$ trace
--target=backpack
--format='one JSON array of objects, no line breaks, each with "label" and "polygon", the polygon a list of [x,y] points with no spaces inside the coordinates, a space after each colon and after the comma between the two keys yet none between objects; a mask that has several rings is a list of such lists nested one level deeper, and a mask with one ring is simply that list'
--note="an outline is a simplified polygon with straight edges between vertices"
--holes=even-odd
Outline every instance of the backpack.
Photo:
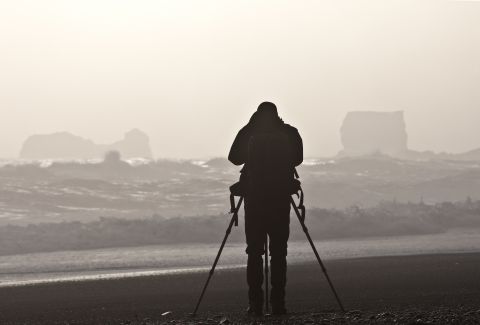
[{"label": "backpack", "polygon": [[293,188],[297,182],[294,176],[294,166],[292,156],[292,145],[288,135],[280,130],[273,132],[256,133],[251,136],[248,143],[248,153],[246,165],[246,172],[244,176],[246,185],[244,184],[247,195],[251,195],[265,197],[269,197],[289,195],[297,191]]}]

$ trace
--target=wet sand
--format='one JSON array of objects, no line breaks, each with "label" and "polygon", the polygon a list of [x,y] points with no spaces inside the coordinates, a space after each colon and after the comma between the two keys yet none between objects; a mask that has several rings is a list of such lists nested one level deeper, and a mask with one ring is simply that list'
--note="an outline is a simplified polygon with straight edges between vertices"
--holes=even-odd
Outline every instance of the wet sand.
[{"label": "wet sand", "polygon": [[[127,324],[155,324],[184,318],[193,309],[207,275],[203,273],[64,283],[45,284],[19,287],[0,288],[0,324]],[[326,267],[347,310],[373,313],[386,311],[454,309],[480,310],[480,254],[449,254],[351,259],[326,261]],[[338,308],[318,264],[289,265],[287,293],[288,309],[294,313],[302,312],[329,313]],[[215,315],[243,314],[247,301],[244,269],[216,271],[199,312],[199,318]],[[166,311],[173,312],[168,316],[161,316]]]}]

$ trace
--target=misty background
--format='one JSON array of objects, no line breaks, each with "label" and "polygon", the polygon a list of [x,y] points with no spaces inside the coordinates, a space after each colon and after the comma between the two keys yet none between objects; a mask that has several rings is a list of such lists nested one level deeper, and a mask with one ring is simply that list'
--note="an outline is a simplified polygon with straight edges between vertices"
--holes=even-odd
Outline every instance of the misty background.
[{"label": "misty background", "polygon": [[17,158],[22,144],[30,135],[66,131],[102,143],[113,143],[131,128],[139,128],[149,135],[155,158],[203,158],[225,156],[237,130],[243,125],[260,102],[266,100],[275,101],[284,120],[298,127],[303,137],[306,157],[333,156],[341,149],[339,130],[346,113],[353,110],[404,111],[410,149],[459,153],[479,147],[480,95],[477,88],[480,81],[480,3],[473,1],[235,1],[209,0],[205,1],[59,0],[2,0],[0,7],[0,157]]},{"label": "misty background", "polygon": [[[263,100],[275,102],[284,121],[297,127],[303,138],[306,159],[298,169],[305,192],[308,228],[326,258],[337,258],[480,251],[480,91],[480,3],[476,1],[350,1],[100,0],[0,0],[0,270],[0,286],[50,281],[101,274],[107,277],[123,272],[179,270],[186,267],[207,268],[229,221],[229,186],[238,180],[240,168],[224,159],[235,136]],[[304,235],[292,213],[290,245],[294,263],[310,261]],[[245,265],[244,232],[238,227],[230,236],[226,265]]]}]

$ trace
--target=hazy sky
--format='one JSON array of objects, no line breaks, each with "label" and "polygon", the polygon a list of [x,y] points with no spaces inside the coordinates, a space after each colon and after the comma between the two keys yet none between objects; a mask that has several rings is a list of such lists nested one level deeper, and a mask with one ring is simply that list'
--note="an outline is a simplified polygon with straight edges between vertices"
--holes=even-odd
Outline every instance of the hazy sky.
[{"label": "hazy sky", "polygon": [[65,130],[103,144],[120,139],[127,130],[137,127],[149,134],[156,157],[200,158],[226,155],[235,134],[262,100],[275,101],[284,120],[298,127],[303,137],[307,156],[333,155],[341,148],[339,130],[343,117],[350,110],[405,111],[410,147],[414,149],[459,152],[480,147],[480,1],[364,1],[196,0],[30,0],[0,0],[0,157],[16,157],[27,135]]}]

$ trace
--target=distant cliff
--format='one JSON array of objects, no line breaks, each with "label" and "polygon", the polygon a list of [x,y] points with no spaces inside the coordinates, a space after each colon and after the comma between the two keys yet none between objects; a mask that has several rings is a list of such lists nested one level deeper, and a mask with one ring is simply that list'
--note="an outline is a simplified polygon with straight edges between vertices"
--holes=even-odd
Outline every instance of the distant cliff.
[{"label": "distant cliff", "polygon": [[338,155],[340,157],[347,157],[364,156],[376,154],[384,155],[396,158],[414,160],[439,160],[472,161],[480,161],[480,149],[472,150],[468,152],[455,154],[442,152],[438,153],[431,151],[418,151],[409,149],[407,144],[408,140],[408,136],[406,130],[406,125],[402,111],[388,112],[358,111],[348,112],[340,129],[343,148]]},{"label": "distant cliff", "polygon": [[62,132],[44,135],[34,135],[29,137],[23,144],[20,154],[20,158],[27,159],[82,159],[103,158],[106,152],[113,151],[117,151],[121,154],[122,158],[151,158],[153,157],[149,142],[149,137],[143,132],[137,129],[133,129],[125,134],[124,139],[111,144],[96,144],[92,141],[72,134],[67,132]]},{"label": "distant cliff", "polygon": [[345,156],[359,156],[379,153],[391,156],[404,156],[408,149],[407,144],[408,136],[407,138],[406,127],[402,111],[390,112],[381,112],[358,111],[354,112],[349,112],[343,122],[341,129],[341,140],[344,148],[340,155]]}]

